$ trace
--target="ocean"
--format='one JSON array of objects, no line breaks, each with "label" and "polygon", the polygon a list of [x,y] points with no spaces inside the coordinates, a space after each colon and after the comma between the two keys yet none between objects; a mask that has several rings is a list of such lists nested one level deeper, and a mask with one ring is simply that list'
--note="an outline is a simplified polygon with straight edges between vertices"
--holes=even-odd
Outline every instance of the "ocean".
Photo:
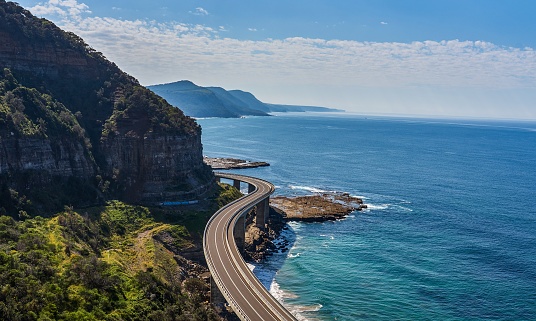
[{"label": "ocean", "polygon": [[271,117],[251,117],[239,119],[200,119],[204,154],[211,157],[231,157],[271,163],[269,167],[233,171],[265,179],[276,185],[276,195],[305,195],[320,191],[343,191],[362,198],[369,209],[353,213],[343,220],[321,223],[291,223],[283,234],[291,243],[289,250],[274,255],[265,262],[255,265],[254,271],[275,296],[302,320],[536,320],[536,122],[483,120],[404,118],[355,115],[344,113],[284,113]]}]

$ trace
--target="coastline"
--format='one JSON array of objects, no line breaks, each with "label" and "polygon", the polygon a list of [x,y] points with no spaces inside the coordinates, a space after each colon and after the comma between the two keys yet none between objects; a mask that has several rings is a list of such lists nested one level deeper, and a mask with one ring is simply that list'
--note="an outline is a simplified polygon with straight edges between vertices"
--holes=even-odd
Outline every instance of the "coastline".
[{"label": "coastline", "polygon": [[[313,188],[309,195],[277,196],[270,198],[269,214],[263,230],[257,226],[256,222],[255,208],[248,213],[245,220],[246,230],[243,256],[249,268],[275,298],[300,321],[316,321],[315,314],[322,308],[322,304],[307,306],[290,303],[295,299],[299,299],[299,294],[290,293],[281,289],[275,278],[287,260],[298,256],[302,253],[290,254],[298,237],[295,231],[300,229],[300,224],[320,223],[341,220],[346,218],[353,213],[367,208],[362,199],[343,192],[317,190]],[[269,166],[267,162],[254,162],[231,158],[211,158],[204,156],[205,163],[215,169],[239,169]]]},{"label": "coastline", "polygon": [[[531,167],[533,134],[513,123],[463,124],[436,120],[427,121],[384,118],[326,118],[285,116],[268,118],[248,118],[243,125],[233,127],[233,136],[222,135],[222,129],[235,125],[231,120],[203,121],[205,153],[254,160],[270,160],[271,167],[246,170],[248,174],[268,180],[276,186],[276,195],[306,195],[322,190],[338,190],[362,197],[369,208],[338,221],[311,224],[307,222],[288,223],[296,227],[297,240],[275,280],[281,285],[281,289],[298,294],[299,299],[285,299],[286,302],[305,305],[322,304],[320,311],[306,314],[325,320],[364,319],[390,320],[449,319],[531,319],[535,314],[533,276],[535,272],[534,214],[530,200],[534,199],[534,172]],[[495,203],[498,194],[502,203],[509,204],[508,211]],[[481,139],[489,135],[495,139]]]},{"label": "coastline", "polygon": [[[287,260],[300,256],[301,253],[291,254],[297,239],[296,230],[300,229],[302,224],[330,222],[346,219],[350,214],[367,208],[362,199],[344,192],[317,190],[319,189],[306,189],[311,194],[305,195],[275,196],[270,198],[269,214],[263,229],[259,228],[256,223],[256,208],[252,209],[246,216],[245,220],[246,230],[243,257],[250,269],[271,294],[275,298],[300,321],[317,321],[316,314],[323,306],[322,304],[310,305],[302,305],[294,303],[301,297],[298,293],[291,293],[281,289],[275,278]],[[228,169],[242,169],[269,166],[267,162],[254,162],[233,158],[210,158],[204,155],[204,162],[215,170]]]},{"label": "coastline", "polygon": [[[283,291],[274,279],[287,259],[301,255],[299,253],[292,256],[291,252],[298,237],[296,231],[303,224],[319,223],[344,219],[352,213],[368,208],[361,199],[342,192],[324,192],[311,195],[286,197],[278,196],[271,199],[269,219],[264,232],[255,226],[255,216],[252,211],[246,218],[246,244],[244,257],[249,267],[261,282],[278,301],[282,303],[299,321],[315,321],[314,313],[322,308],[321,304],[306,306],[294,304],[288,301],[299,298],[299,294]],[[303,207],[305,203],[308,207]]]}]

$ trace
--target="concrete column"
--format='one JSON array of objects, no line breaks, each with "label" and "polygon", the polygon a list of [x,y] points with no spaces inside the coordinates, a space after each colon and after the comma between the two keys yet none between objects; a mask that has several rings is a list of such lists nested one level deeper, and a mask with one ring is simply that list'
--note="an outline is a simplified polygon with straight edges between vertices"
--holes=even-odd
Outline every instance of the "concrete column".
[{"label": "concrete column", "polygon": [[256,206],[256,227],[260,228],[262,230],[266,229],[265,228],[266,218],[268,217],[269,213],[269,198],[267,198],[259,202]]},{"label": "concrete column", "polygon": [[248,194],[253,192],[255,190],[255,186],[252,184],[248,184]]},{"label": "concrete column", "polygon": [[270,212],[270,205],[269,198],[268,196],[265,200],[265,210],[264,223],[267,224],[268,224]]},{"label": "concrete column", "polygon": [[216,180],[217,182],[221,182],[221,177],[217,176],[216,175]]},{"label": "concrete column", "polygon": [[217,306],[222,305],[226,303],[226,299],[225,298],[218,287],[212,276],[210,278],[210,287],[211,303]]},{"label": "concrete column", "polygon": [[241,181],[239,180],[234,180],[233,185],[233,186],[239,190],[240,192],[241,185]]},{"label": "concrete column", "polygon": [[234,236],[236,244],[240,252],[243,253],[245,246],[245,214],[238,219],[238,220],[234,228]]}]

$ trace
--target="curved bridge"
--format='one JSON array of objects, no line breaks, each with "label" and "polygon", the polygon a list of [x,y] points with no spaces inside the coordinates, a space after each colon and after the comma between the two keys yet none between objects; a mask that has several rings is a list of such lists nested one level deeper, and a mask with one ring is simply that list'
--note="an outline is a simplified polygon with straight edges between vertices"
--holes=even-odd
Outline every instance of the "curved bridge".
[{"label": "curved bridge", "polygon": [[243,197],[227,205],[214,214],[207,224],[204,234],[203,243],[205,257],[213,280],[216,284],[227,301],[232,307],[241,320],[250,320],[254,321],[263,320],[296,320],[268,291],[248,268],[242,257],[235,241],[235,237],[241,237],[234,232],[243,233],[245,216],[255,205],[265,214],[269,197],[274,191],[274,186],[269,182],[259,179],[242,175],[222,173],[215,173],[217,177],[234,180],[234,185],[239,187],[241,181],[249,184],[249,193]]}]

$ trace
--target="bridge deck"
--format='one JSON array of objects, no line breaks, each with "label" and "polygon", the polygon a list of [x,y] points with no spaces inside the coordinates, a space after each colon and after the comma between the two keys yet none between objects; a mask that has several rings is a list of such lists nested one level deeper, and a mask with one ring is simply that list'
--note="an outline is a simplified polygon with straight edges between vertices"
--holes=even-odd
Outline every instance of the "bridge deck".
[{"label": "bridge deck", "polygon": [[239,180],[255,186],[254,191],[220,209],[210,220],[206,227],[204,235],[204,251],[208,266],[214,280],[227,301],[233,308],[241,320],[296,320],[296,318],[281,305],[268,291],[248,268],[237,247],[233,235],[234,227],[240,216],[245,215],[251,208],[271,195],[274,191],[274,186],[267,181],[243,175],[223,173],[215,173],[218,177],[235,180]]}]

